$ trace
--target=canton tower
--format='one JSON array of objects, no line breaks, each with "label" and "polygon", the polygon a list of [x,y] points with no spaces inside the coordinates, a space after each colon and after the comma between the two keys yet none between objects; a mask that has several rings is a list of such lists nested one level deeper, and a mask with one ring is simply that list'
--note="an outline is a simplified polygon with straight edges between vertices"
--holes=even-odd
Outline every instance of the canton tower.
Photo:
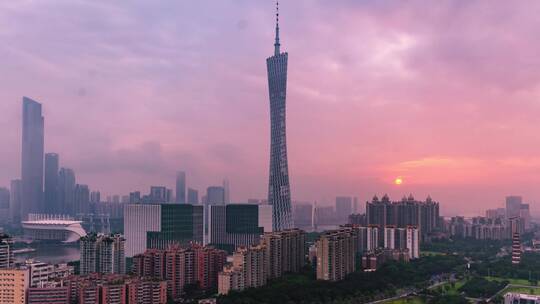
[{"label": "canton tower", "polygon": [[272,213],[273,231],[279,231],[292,228],[291,196],[290,189],[288,168],[286,138],[286,99],[287,69],[288,53],[280,53],[279,28],[279,10],[278,3],[276,3],[276,20],[274,54],[272,57],[267,58],[267,66],[270,106],[271,134],[270,154],[269,183],[268,200],[272,207]]}]

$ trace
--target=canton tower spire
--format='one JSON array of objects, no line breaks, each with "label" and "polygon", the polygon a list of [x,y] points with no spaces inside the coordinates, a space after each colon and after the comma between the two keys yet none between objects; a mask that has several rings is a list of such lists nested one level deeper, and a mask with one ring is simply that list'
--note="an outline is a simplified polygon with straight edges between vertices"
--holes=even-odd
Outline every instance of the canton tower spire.
[{"label": "canton tower spire", "polygon": [[270,106],[270,112],[271,132],[269,178],[268,203],[272,205],[272,211],[273,231],[279,231],[289,229],[293,227],[291,207],[291,196],[289,178],[286,139],[286,97],[288,54],[280,52],[279,29],[279,9],[278,2],[276,2],[276,31],[274,55],[267,59],[267,66]]},{"label": "canton tower spire", "polygon": [[274,48],[275,46],[275,51],[274,55],[276,56],[280,54],[280,49],[279,28],[279,1],[276,1],[276,17],[275,36],[275,41]]}]

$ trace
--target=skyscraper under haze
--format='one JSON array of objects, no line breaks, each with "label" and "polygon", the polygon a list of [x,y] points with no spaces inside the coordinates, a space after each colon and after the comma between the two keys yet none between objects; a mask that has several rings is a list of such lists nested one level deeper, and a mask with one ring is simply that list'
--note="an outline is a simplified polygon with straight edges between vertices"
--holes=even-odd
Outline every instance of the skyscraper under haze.
[{"label": "skyscraper under haze", "polygon": [[276,12],[276,20],[274,54],[272,57],[267,58],[267,66],[270,106],[271,134],[270,155],[269,182],[268,201],[273,207],[273,229],[276,231],[292,228],[291,196],[289,180],[286,139],[286,94],[288,53],[280,53],[279,26],[279,9]]},{"label": "skyscraper under haze", "polygon": [[225,190],[223,187],[215,186],[211,186],[207,188],[207,197],[206,195],[208,205],[224,205],[225,203]]},{"label": "skyscraper under haze", "polygon": [[9,189],[1,187],[0,188],[0,223],[7,223],[10,219],[10,193]]},{"label": "skyscraper under haze", "polygon": [[507,219],[520,216],[520,210],[522,202],[522,197],[520,196],[507,196],[506,199],[506,215]]},{"label": "skyscraper under haze", "polygon": [[352,197],[348,197],[340,196],[341,197],[336,197],[335,204],[336,217],[340,224],[343,224],[347,222],[348,218],[348,217],[352,212]]},{"label": "skyscraper under haze", "polygon": [[228,179],[226,177],[223,181],[224,195],[224,200],[225,204],[230,204],[230,184]]},{"label": "skyscraper under haze", "polygon": [[190,188],[188,188],[187,195],[187,200],[188,204],[198,204],[199,202],[198,195],[198,191],[194,189]]},{"label": "skyscraper under haze", "polygon": [[41,104],[27,97],[23,97],[22,141],[22,155],[21,174],[22,186],[21,215],[22,219],[26,219],[29,213],[36,213],[42,211],[43,193],[43,174],[44,144],[44,118],[42,115],[42,108]]},{"label": "skyscraper under haze", "polygon": [[75,192],[76,181],[75,174],[73,170],[68,168],[61,168],[59,172],[59,182],[57,198],[60,209],[58,213],[64,214],[68,214],[73,215],[74,210]]},{"label": "skyscraper under haze", "polygon": [[186,203],[186,175],[184,171],[178,171],[176,177],[176,202],[179,203]]},{"label": "skyscraper under haze", "polygon": [[20,179],[16,179],[11,181],[10,186],[10,207],[9,209],[11,222],[16,224],[20,223],[21,219],[21,210],[20,205],[21,207],[22,193],[22,183]]},{"label": "skyscraper under haze", "polygon": [[45,169],[44,192],[44,212],[51,214],[61,212],[60,208],[58,205],[58,188],[59,182],[58,178],[59,164],[59,155],[55,153],[46,153],[45,156]]}]

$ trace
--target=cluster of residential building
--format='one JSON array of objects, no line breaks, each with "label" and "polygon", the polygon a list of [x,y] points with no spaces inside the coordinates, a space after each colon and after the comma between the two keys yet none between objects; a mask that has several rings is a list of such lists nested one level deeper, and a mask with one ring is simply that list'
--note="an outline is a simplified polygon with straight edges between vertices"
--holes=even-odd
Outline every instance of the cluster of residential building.
[{"label": "cluster of residential building", "polygon": [[[328,231],[322,234],[311,251],[314,253],[311,257],[316,265],[317,279],[332,281],[338,281],[343,279],[349,274],[360,269],[367,271],[371,271],[376,269],[385,262],[392,260],[407,262],[411,259],[419,258],[420,254],[419,245],[420,240],[419,229],[415,226],[411,226],[404,228],[397,228],[393,226],[385,227],[383,231],[376,226],[365,226],[349,225],[344,226],[337,230]],[[362,261],[362,265],[357,265],[357,261]]]},{"label": "cluster of residential building", "polygon": [[209,291],[216,290],[218,273],[222,270],[227,258],[227,254],[225,251],[208,246],[202,246],[195,244],[186,247],[172,246],[168,249],[164,250],[160,249],[150,249],[143,253],[134,256],[133,261],[133,272],[138,277],[152,278],[165,281],[167,293],[171,299],[179,299],[184,293],[186,286],[194,286],[202,290]]},{"label": "cluster of residential building", "polygon": [[218,275],[218,290],[219,294],[226,294],[233,290],[241,290],[252,287],[260,287],[266,285],[268,280],[278,278],[287,273],[299,272],[306,265],[306,251],[305,232],[298,229],[290,229],[277,232],[273,232],[265,233],[262,237],[259,244],[255,244],[246,246],[238,246],[233,255],[232,263],[228,263]]},{"label": "cluster of residential building", "polygon": [[384,195],[380,200],[376,195],[371,202],[366,202],[366,225],[375,225],[382,229],[388,226],[394,226],[398,228],[405,228],[409,226],[413,226],[418,227],[421,238],[425,239],[433,232],[438,230],[441,226],[441,220],[439,212],[439,203],[434,201],[428,196],[425,201],[418,201],[411,195],[404,197],[399,201],[391,201],[388,195]]}]

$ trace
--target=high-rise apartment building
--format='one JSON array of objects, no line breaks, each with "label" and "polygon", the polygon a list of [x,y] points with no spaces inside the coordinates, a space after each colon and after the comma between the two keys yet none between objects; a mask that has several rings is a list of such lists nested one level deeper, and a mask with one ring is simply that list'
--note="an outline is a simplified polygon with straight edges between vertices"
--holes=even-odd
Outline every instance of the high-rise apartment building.
[{"label": "high-rise apartment building", "polygon": [[55,214],[62,213],[61,209],[58,205],[58,200],[59,174],[59,155],[55,153],[46,153],[45,156],[44,198],[44,212],[50,214]]},{"label": "high-rise apartment building", "polygon": [[424,237],[437,229],[439,225],[439,203],[434,201],[429,197],[424,201],[416,201],[413,196],[405,197],[400,201],[392,202],[386,194],[380,201],[376,195],[372,201],[366,203],[366,217],[368,225],[377,225],[382,229],[389,225],[395,226],[398,228],[405,228],[412,225],[418,227],[420,230],[421,237]]},{"label": "high-rise apartment building", "polygon": [[269,279],[279,278],[286,273],[300,272],[305,264],[306,256],[305,249],[306,245],[305,240],[305,232],[299,229],[292,229],[286,230],[265,233],[262,242],[266,250],[266,272]]},{"label": "high-rise apartment building", "polygon": [[220,271],[222,271],[227,259],[227,255],[226,251],[221,250],[211,247],[207,246],[203,247],[196,247],[197,255],[197,279],[200,289],[207,290],[212,290],[217,289],[218,285],[218,275]]},{"label": "high-rise apartment building", "polygon": [[143,253],[147,249],[153,248],[158,249],[166,249],[171,245],[178,244],[185,245],[191,242],[203,244],[203,206],[197,206],[186,204],[128,204],[124,206],[124,232],[126,240],[126,256],[131,257],[137,254]]},{"label": "high-rise apartment building", "polygon": [[317,271],[316,275],[318,280],[337,281],[344,279],[345,276],[355,271],[356,265],[356,258],[357,250],[356,237],[354,229],[345,228],[343,229],[333,231],[329,231],[322,234],[316,243]]},{"label": "high-rise apartment building", "polygon": [[243,273],[243,286],[247,288],[251,287],[255,288],[265,286],[268,277],[265,264],[267,260],[266,253],[266,248],[262,245],[241,247],[237,249],[233,256],[233,266],[237,269],[241,269]]},{"label": "high-rise apartment building", "polygon": [[410,259],[415,259],[420,257],[419,240],[420,236],[419,229],[414,226],[410,226],[406,228],[406,247],[408,250]]},{"label": "high-rise apartment building", "polygon": [[6,234],[0,233],[0,269],[5,269],[9,268],[14,267],[14,262],[13,247],[12,249],[13,243],[12,238]]},{"label": "high-rise apartment building", "polygon": [[97,273],[108,274],[125,274],[126,270],[125,252],[124,248],[125,240],[121,235],[98,235],[92,234],[81,238],[80,243],[81,260],[80,261],[80,273],[83,274]]},{"label": "high-rise apartment building", "polygon": [[353,203],[352,197],[346,197],[342,196],[340,197],[336,197],[335,201],[335,205],[336,219],[340,222],[338,223],[343,224],[347,223],[349,214],[352,214],[352,201]]},{"label": "high-rise apartment building", "polygon": [[342,228],[354,229],[355,233],[353,234],[356,238],[357,254],[363,254],[370,251],[373,251],[380,247],[381,239],[383,238],[383,232],[379,233],[380,229],[376,226],[364,226],[352,225],[348,225]]},{"label": "high-rise apartment building", "polygon": [[190,188],[188,188],[187,195],[187,203],[190,204],[196,205],[200,203],[199,202],[198,191],[194,189]]},{"label": "high-rise apartment building", "polygon": [[218,248],[226,250],[232,253],[237,247],[253,245],[259,243],[260,237],[263,233],[271,231],[271,226],[264,227],[264,223],[263,219],[266,217],[271,217],[271,209],[266,205],[240,204],[230,204],[228,205],[217,205],[209,206],[209,228],[208,243]]},{"label": "high-rise apartment building", "polygon": [[179,203],[186,203],[186,173],[183,171],[178,171],[176,177],[176,202]]},{"label": "high-rise apartment building", "polygon": [[200,288],[206,290],[212,290],[217,288],[218,272],[222,270],[226,260],[226,252],[210,247],[204,247],[197,245],[193,245],[186,248],[172,247],[166,250],[150,249],[144,253],[134,256],[134,271],[137,276],[152,277],[167,281],[167,287],[169,295],[174,299],[178,298],[182,295],[184,288],[188,285],[197,283]]},{"label": "high-rise apartment building", "polygon": [[397,228],[394,226],[386,226],[384,229],[384,248],[389,249],[395,249],[396,242],[396,238],[395,237]]},{"label": "high-rise apartment building", "polygon": [[23,97],[22,112],[23,110],[22,129],[22,157],[21,176],[22,186],[21,215],[22,219],[27,219],[28,213],[41,213],[43,210],[43,188],[44,158],[44,118],[42,115],[42,105],[39,103],[27,97]]},{"label": "high-rise apartment building", "polygon": [[232,290],[239,291],[245,289],[244,282],[244,274],[242,268],[236,268],[230,265],[224,267],[223,271],[218,274],[218,294],[222,295],[226,295]]},{"label": "high-rise apartment building", "polygon": [[274,55],[266,59],[267,67],[270,107],[271,134],[270,149],[269,184],[268,201],[273,207],[273,230],[276,231],[293,228],[291,204],[291,192],[289,178],[286,137],[286,100],[287,76],[288,54],[280,52],[279,27],[279,14],[277,10],[276,17]]},{"label": "high-rise apartment building", "polygon": [[0,269],[0,303],[13,304],[26,304],[26,291],[29,286],[29,275],[27,269]]},{"label": "high-rise apartment building", "polygon": [[21,220],[21,212],[22,190],[22,183],[21,179],[11,180],[10,187],[10,206],[9,211],[11,222],[15,224],[20,224]]}]

